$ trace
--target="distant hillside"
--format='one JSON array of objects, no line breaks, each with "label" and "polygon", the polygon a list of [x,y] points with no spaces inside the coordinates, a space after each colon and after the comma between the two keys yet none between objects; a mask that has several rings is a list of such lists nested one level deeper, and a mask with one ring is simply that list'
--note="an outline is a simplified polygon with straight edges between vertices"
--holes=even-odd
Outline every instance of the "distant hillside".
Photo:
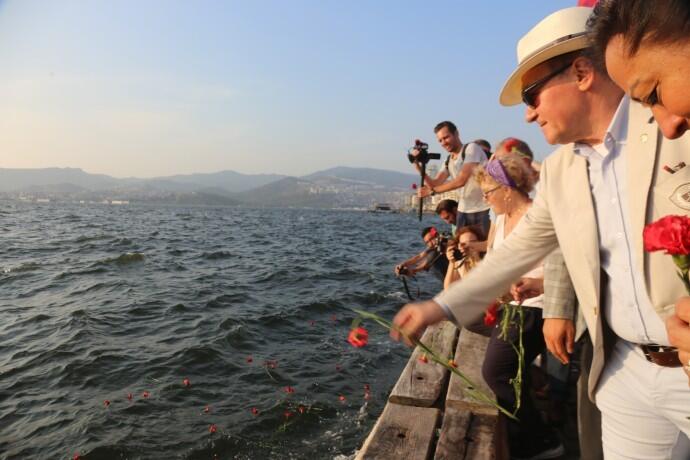
[{"label": "distant hillside", "polygon": [[293,177],[287,177],[280,180],[246,192],[236,194],[236,198],[249,205],[271,207],[304,207],[327,208],[333,207],[335,192],[328,192],[310,181]]},{"label": "distant hillside", "polygon": [[202,187],[215,187],[230,192],[241,192],[265,185],[287,177],[288,176],[273,174],[256,174],[250,175],[238,173],[234,171],[227,170],[214,173],[203,173],[184,175],[177,175],[160,178],[154,178],[149,180],[163,180],[181,184],[195,185]]},{"label": "distant hillside", "polygon": [[100,201],[111,199],[129,200],[135,202],[256,206],[265,207],[358,208],[367,208],[382,202],[398,205],[411,195],[410,185],[418,179],[416,175],[369,168],[336,167],[298,178],[271,174],[247,175],[231,171],[222,171],[217,173],[180,175],[147,179],[131,178],[119,179],[104,175],[87,173],[79,169],[67,168],[23,169],[0,169],[0,192],[25,199],[49,198],[59,200]]},{"label": "distant hillside", "polygon": [[313,173],[302,177],[309,180],[326,177],[332,177],[379,185],[392,188],[397,188],[405,190],[409,190],[412,183],[416,182],[420,179],[418,175],[378,169],[368,168],[362,168],[344,167],[340,166]]},{"label": "distant hillside", "polygon": [[31,187],[54,186],[68,184],[79,187],[92,190],[98,190],[115,187],[120,183],[120,180],[106,175],[96,174],[89,174],[80,169],[72,168],[18,169],[0,168],[0,192],[7,192],[27,189]]}]

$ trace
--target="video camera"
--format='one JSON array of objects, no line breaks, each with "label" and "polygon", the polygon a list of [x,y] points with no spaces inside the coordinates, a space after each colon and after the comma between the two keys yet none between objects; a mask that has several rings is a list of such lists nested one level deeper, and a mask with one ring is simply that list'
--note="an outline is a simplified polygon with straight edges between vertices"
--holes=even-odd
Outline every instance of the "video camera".
[{"label": "video camera", "polygon": [[[440,159],[442,154],[438,153],[430,153],[428,150],[428,144],[417,139],[414,146],[408,149],[408,160],[412,163],[417,162],[425,166],[430,160]],[[416,149],[419,153],[415,155],[411,152]]]}]

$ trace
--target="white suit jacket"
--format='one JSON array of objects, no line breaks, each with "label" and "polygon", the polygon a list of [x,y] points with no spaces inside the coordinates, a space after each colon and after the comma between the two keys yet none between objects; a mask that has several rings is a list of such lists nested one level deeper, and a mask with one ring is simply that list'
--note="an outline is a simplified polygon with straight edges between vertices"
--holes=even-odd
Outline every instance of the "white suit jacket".
[{"label": "white suit jacket", "polygon": [[[528,213],[500,247],[491,253],[463,280],[453,285],[434,299],[439,303],[447,305],[459,324],[472,324],[482,316],[486,307],[524,273],[560,245],[581,309],[593,342],[594,353],[589,383],[589,395],[592,400],[605,360],[604,345],[612,347],[615,337],[603,323],[600,310],[601,290],[601,273],[597,225],[588,176],[587,160],[573,152],[573,143],[558,148],[543,164],[536,197]],[[688,215],[690,208],[690,133],[672,142],[662,137],[650,111],[639,104],[630,102],[627,144],[624,153],[627,157],[627,183],[630,225],[634,236],[633,244],[636,269],[644,272],[647,290],[654,308],[663,319],[673,311],[676,300],[686,294],[670,256],[659,253],[648,254],[643,251],[642,233],[645,224],[669,214]],[[664,171],[663,166],[673,167],[683,161],[689,164],[674,174]]]}]

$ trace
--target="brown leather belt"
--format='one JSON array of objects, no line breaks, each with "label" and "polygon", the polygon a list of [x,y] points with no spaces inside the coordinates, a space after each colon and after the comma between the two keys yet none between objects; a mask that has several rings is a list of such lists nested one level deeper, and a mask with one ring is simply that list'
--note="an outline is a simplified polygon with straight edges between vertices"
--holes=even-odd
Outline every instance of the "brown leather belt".
[{"label": "brown leather belt", "polygon": [[650,362],[663,367],[681,367],[682,363],[680,362],[677,349],[675,347],[665,346],[654,344],[640,344],[638,345],[644,354],[645,358]]}]

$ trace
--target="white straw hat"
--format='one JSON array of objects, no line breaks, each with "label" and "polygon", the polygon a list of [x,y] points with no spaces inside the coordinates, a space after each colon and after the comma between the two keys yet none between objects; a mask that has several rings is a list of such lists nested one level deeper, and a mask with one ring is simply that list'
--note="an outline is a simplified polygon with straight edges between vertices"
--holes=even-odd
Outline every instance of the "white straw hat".
[{"label": "white straw hat", "polygon": [[556,12],[545,18],[520,39],[517,45],[517,53],[518,67],[510,76],[504,85],[499,98],[500,103],[506,106],[515,105],[521,103],[522,77],[526,71],[554,57],[588,47],[587,27],[587,21],[592,12],[592,7],[570,7]]}]

